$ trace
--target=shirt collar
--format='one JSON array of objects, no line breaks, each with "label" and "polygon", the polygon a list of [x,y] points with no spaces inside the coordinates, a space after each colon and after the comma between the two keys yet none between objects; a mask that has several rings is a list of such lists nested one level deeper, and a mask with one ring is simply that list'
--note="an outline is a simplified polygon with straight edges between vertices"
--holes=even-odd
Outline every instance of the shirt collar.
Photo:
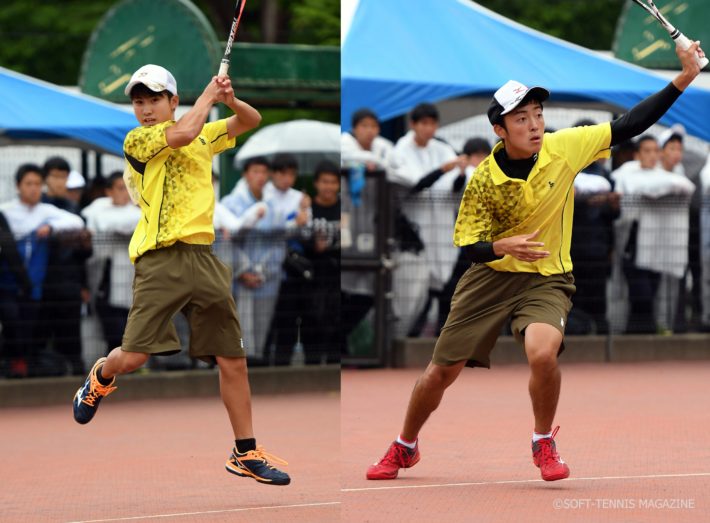
[{"label": "shirt collar", "polygon": [[[495,145],[490,155],[490,171],[492,181],[497,185],[499,185],[510,182],[525,183],[526,180],[508,177],[497,164],[494,154],[504,147],[502,141]],[[543,137],[543,145],[538,155],[538,157],[528,177],[527,181],[529,181],[536,176],[539,171],[551,161],[550,155],[545,146],[545,141]]]}]

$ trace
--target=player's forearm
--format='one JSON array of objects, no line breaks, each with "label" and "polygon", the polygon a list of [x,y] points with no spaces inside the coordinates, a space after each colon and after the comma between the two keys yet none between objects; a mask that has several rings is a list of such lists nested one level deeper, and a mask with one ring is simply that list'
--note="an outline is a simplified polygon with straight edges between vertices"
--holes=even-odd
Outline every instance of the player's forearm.
[{"label": "player's forearm", "polygon": [[480,241],[463,247],[464,253],[468,260],[474,263],[485,263],[503,258],[501,256],[496,254],[494,248],[494,242],[489,242]]},{"label": "player's forearm", "polygon": [[260,123],[262,118],[260,113],[254,107],[243,101],[233,97],[232,101],[226,104],[235,114],[227,120],[227,127],[230,139],[249,130],[256,128]]},{"label": "player's forearm", "polygon": [[200,133],[206,122],[212,107],[214,103],[213,99],[203,93],[197,100],[194,106],[173,125],[166,130],[166,137],[168,145],[173,149],[185,146],[191,143]]},{"label": "player's forearm", "polygon": [[611,146],[616,145],[632,138],[642,133],[659,120],[680,96],[682,92],[672,81],[665,88],[643,100],[622,116],[611,123]]}]

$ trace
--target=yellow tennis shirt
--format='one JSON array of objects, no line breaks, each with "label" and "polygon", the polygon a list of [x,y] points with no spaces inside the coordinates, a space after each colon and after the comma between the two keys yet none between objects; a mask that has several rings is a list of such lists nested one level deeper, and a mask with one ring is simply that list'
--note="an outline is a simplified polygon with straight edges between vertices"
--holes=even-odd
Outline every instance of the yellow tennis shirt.
[{"label": "yellow tennis shirt", "polygon": [[226,119],[206,124],[198,137],[188,145],[177,149],[171,149],[167,144],[165,130],[176,122],[171,120],[156,125],[139,127],[129,132],[124,142],[124,154],[129,167],[131,184],[138,194],[142,217],[133,234],[129,247],[129,255],[133,263],[140,256],[149,250],[167,247],[178,241],[191,244],[211,244],[214,240],[213,218],[215,198],[212,182],[212,160],[214,155],[234,146],[235,138],[229,139]]},{"label": "yellow tennis shirt", "polygon": [[454,232],[454,243],[458,246],[470,245],[480,241],[493,242],[502,238],[531,233],[539,229],[540,233],[534,241],[545,243],[542,249],[550,252],[549,257],[533,262],[521,261],[509,255],[486,264],[494,270],[509,272],[535,272],[545,275],[566,273],[572,270],[570,252],[574,199],[574,179],[576,174],[596,159],[610,157],[611,128],[609,123],[566,129],[544,135],[543,143],[536,162],[526,181],[505,176],[493,156],[504,144],[498,144],[490,155],[479,165],[467,186],[462,199]]}]

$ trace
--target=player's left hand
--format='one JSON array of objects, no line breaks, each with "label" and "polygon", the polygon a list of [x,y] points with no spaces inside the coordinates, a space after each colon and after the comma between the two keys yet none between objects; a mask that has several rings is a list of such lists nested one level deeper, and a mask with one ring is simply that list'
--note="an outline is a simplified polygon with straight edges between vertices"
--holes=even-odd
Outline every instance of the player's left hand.
[{"label": "player's left hand", "polygon": [[233,88],[231,84],[231,80],[229,76],[218,76],[213,78],[219,88],[217,95],[217,101],[223,103],[228,104],[232,102],[234,98],[234,92]]}]

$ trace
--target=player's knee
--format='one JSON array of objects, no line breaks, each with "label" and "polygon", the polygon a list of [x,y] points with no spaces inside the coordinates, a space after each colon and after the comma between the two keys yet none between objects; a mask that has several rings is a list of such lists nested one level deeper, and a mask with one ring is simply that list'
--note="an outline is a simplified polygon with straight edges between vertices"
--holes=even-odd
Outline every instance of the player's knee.
[{"label": "player's knee", "polygon": [[217,357],[216,359],[220,370],[223,374],[231,376],[232,375],[247,374],[247,367],[246,358],[241,357],[237,358]]},{"label": "player's knee", "polygon": [[559,347],[545,346],[543,347],[535,348],[527,351],[527,355],[529,364],[532,369],[543,371],[552,370],[557,367],[557,356]]},{"label": "player's knee", "polygon": [[460,372],[460,368],[457,366],[443,366],[431,364],[426,370],[420,379],[420,383],[425,387],[431,389],[444,389],[453,383]]}]

